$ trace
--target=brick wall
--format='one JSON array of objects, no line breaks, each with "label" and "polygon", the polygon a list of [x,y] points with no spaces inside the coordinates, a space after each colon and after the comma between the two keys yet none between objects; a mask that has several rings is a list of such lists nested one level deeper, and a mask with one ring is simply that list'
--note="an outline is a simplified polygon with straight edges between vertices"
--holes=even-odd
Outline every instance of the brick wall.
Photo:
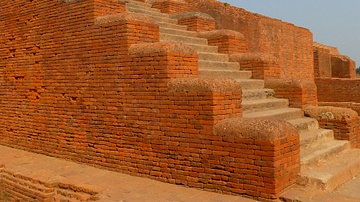
[{"label": "brick wall", "polygon": [[[123,4],[112,1],[85,0],[79,1],[35,1],[17,0],[1,2],[0,42],[0,125],[2,129],[0,133],[0,144],[8,146],[93,165],[134,175],[148,177],[162,181],[226,193],[245,194],[255,197],[276,198],[283,189],[294,182],[299,168],[298,134],[292,129],[281,131],[286,135],[273,141],[259,142],[252,141],[247,138],[228,138],[214,133],[214,128],[219,121],[242,116],[240,84],[232,80],[224,79],[198,79],[198,57],[194,49],[180,44],[159,42],[159,26],[144,15],[124,13],[113,14],[113,7],[119,5],[118,13],[123,11]],[[9,183],[4,184],[11,189],[16,185]],[[243,149],[244,143],[252,143]],[[249,150],[245,157],[240,155]]]},{"label": "brick wall", "polygon": [[339,50],[337,48],[329,46],[314,42],[314,65],[315,77],[324,77],[347,78],[356,78],[356,66],[355,61],[348,57],[340,54]]},{"label": "brick wall", "polygon": [[315,81],[317,86],[318,92],[317,90],[318,98],[319,102],[359,102],[360,98],[360,79],[352,79],[330,78],[316,78]]},{"label": "brick wall", "polygon": [[217,29],[230,29],[243,33],[249,45],[250,52],[257,52],[270,54],[278,58],[281,69],[281,78],[301,78],[311,80],[314,78],[313,59],[313,42],[312,33],[308,30],[294,25],[246,11],[244,9],[233,7],[229,5],[224,5],[224,3],[213,0],[204,1],[192,0],[185,0],[191,5],[190,9],[208,14],[215,18]]}]

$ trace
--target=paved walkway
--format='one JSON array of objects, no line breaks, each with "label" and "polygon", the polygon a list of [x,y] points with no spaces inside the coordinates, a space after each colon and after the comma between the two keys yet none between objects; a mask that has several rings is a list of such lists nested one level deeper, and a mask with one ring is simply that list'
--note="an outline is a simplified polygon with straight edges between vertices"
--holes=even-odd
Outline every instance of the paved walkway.
[{"label": "paved walkway", "polygon": [[255,201],[237,196],[224,195],[216,193],[203,191],[160,182],[148,179],[131,176],[115,172],[108,171],[59,159],[2,146],[0,146],[0,165],[4,164],[6,170],[15,173],[48,183],[60,183],[76,185],[91,190],[99,192],[100,201],[105,202],[110,202],[114,201],[119,202],[253,202]]},{"label": "paved walkway", "polygon": [[337,189],[332,192],[318,191],[320,190],[315,189],[299,187],[294,186],[294,187],[283,194],[283,197],[288,200],[285,202],[360,202],[360,175],[358,177],[345,184],[341,186]]}]

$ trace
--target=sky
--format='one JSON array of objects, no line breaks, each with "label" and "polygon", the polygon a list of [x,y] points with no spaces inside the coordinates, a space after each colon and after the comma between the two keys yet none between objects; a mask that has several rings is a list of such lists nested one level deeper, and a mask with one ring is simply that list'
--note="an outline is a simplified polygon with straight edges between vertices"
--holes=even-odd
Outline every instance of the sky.
[{"label": "sky", "polygon": [[314,41],[327,45],[337,47],[342,54],[348,56],[357,62],[358,67],[360,63],[360,0],[303,0],[299,1],[293,0],[220,0],[221,2],[225,2],[237,7],[266,16],[279,19],[283,21],[289,22],[298,26],[308,28],[313,33]]}]

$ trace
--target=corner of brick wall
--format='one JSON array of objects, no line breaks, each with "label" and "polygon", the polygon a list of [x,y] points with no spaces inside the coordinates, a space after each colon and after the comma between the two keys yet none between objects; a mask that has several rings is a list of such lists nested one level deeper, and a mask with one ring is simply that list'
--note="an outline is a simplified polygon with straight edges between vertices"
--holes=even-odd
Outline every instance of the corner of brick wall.
[{"label": "corner of brick wall", "polygon": [[331,55],[331,61],[332,77],[339,78],[356,78],[356,66],[355,61],[348,57],[343,55]]},{"label": "corner of brick wall", "polygon": [[276,57],[273,56],[268,54],[262,53],[237,53],[239,54],[234,54],[230,55],[230,61],[239,63],[242,70],[245,70],[252,71],[253,75],[252,78],[257,79],[281,78],[281,70],[280,66],[277,61]]},{"label": "corner of brick wall", "polygon": [[226,118],[241,117],[243,111],[241,106],[242,94],[241,86],[237,83],[230,79],[194,78],[181,78],[177,79],[173,79],[169,81],[168,86],[170,96],[178,97],[179,99],[194,100],[188,104],[194,107],[192,110],[194,116],[196,111],[197,120],[201,120],[210,126],[208,132],[202,131],[201,134],[212,134],[213,130],[213,127],[217,122]]},{"label": "corner of brick wall", "polygon": [[224,29],[220,30],[216,30],[204,32],[200,32],[197,36],[208,39],[208,44],[212,46],[218,46],[218,51],[221,53],[233,54],[236,53],[243,53],[248,51],[248,45],[245,39],[244,35],[239,32],[231,30],[227,30]]},{"label": "corner of brick wall", "polygon": [[231,187],[232,192],[248,195],[260,199],[277,199],[284,190],[296,182],[297,176],[300,170],[300,143],[298,131],[291,125],[285,121],[281,120],[263,119],[250,119],[235,118],[222,120],[215,127],[215,135],[221,136],[226,143],[229,144],[228,149],[230,158],[225,158],[231,172],[228,176],[229,182],[227,185]]},{"label": "corner of brick wall", "polygon": [[129,49],[129,53],[135,66],[130,68],[141,73],[145,80],[143,81],[146,82],[138,85],[148,85],[153,86],[148,90],[161,91],[167,91],[167,83],[169,79],[174,78],[193,77],[197,77],[198,73],[198,56],[196,50],[189,46],[182,44],[178,43],[164,42],[159,42],[155,43],[146,43],[136,44],[132,45]]},{"label": "corner of brick wall", "polygon": [[194,31],[198,32],[205,31],[210,31],[215,29],[216,25],[214,18],[206,14],[198,12],[184,12],[186,13],[181,13],[170,16],[173,18],[178,19],[178,24],[181,25],[185,25],[189,31]]},{"label": "corner of brick wall", "polygon": [[314,82],[308,80],[300,79],[265,79],[265,87],[275,90],[275,97],[289,99],[289,106],[303,109],[307,106],[317,105],[317,88]]},{"label": "corner of brick wall", "polygon": [[330,50],[316,46],[314,46],[314,77],[332,77],[331,62]]},{"label": "corner of brick wall", "polygon": [[320,128],[330,129],[334,131],[335,138],[339,140],[346,140],[350,141],[351,146],[359,148],[360,144],[360,120],[357,112],[353,110],[346,108],[335,107],[329,106],[317,106],[319,107],[311,106],[313,107],[308,107],[304,109],[305,115],[314,118],[318,120]]},{"label": "corner of brick wall", "polygon": [[161,9],[159,10],[163,13],[174,14],[179,13],[183,13],[189,10],[188,4],[185,1],[181,0],[153,0],[147,2],[152,3],[152,8]]},{"label": "corner of brick wall", "polygon": [[[119,13],[114,15],[100,16],[95,19],[95,23],[96,27],[94,31],[103,36],[115,35],[120,38],[116,40],[119,47],[123,47],[122,52],[126,52],[131,45],[141,43],[150,43],[159,42],[160,38],[159,29],[159,25],[153,20],[149,17],[145,15],[134,13]],[[113,38],[103,38],[99,43],[114,41],[115,37]]]}]

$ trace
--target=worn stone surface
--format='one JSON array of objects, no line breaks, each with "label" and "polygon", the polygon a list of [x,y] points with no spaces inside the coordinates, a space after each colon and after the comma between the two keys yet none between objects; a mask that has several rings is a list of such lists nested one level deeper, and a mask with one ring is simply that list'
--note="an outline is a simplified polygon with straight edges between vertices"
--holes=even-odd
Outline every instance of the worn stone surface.
[{"label": "worn stone surface", "polygon": [[221,121],[216,125],[215,130],[215,134],[227,137],[231,137],[246,138],[258,140],[267,140],[272,141],[282,139],[289,136],[293,136],[298,134],[298,132],[295,127],[294,127],[289,123],[283,120],[270,119],[262,118],[256,118],[252,119],[248,118],[235,118],[231,119],[228,119]]}]

